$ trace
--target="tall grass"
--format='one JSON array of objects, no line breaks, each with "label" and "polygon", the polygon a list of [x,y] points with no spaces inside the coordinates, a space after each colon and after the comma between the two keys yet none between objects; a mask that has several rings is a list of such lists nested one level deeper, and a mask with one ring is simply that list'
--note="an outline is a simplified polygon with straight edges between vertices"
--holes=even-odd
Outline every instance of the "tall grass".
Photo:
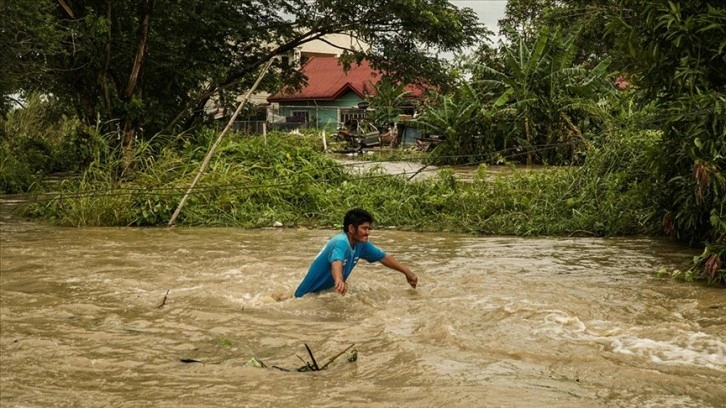
[{"label": "tall grass", "polygon": [[[647,188],[631,176],[637,157],[615,163],[606,155],[613,154],[622,159],[627,155],[607,152],[591,154],[590,163],[581,168],[551,169],[535,173],[515,173],[492,178],[485,165],[480,167],[474,182],[462,182],[450,171],[444,170],[434,177],[415,182],[376,169],[354,176],[329,155],[322,154],[318,136],[272,134],[266,137],[234,135],[223,143],[178,218],[178,225],[210,225],[252,228],[270,226],[277,222],[287,226],[336,227],[349,207],[366,207],[375,214],[379,224],[424,231],[456,231],[487,234],[523,235],[612,235],[651,234],[657,231],[647,197]],[[166,148],[156,154],[142,146],[137,149],[137,171],[119,183],[115,163],[93,164],[81,177],[62,183],[60,195],[40,197],[30,213],[67,225],[161,225],[168,221],[197,172],[204,152],[197,148],[179,152]],[[620,170],[607,168],[616,164]]]}]

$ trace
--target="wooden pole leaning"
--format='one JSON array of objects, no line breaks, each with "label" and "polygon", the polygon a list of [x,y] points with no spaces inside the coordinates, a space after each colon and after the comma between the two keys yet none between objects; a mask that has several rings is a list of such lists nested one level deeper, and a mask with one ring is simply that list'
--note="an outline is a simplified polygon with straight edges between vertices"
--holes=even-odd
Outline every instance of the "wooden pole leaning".
[{"label": "wooden pole leaning", "polygon": [[173,227],[176,219],[185,203],[206,169],[214,152],[221,142],[223,137],[231,127],[244,106],[256,89],[270,67],[274,59],[270,59],[264,66],[252,88],[247,93],[244,99],[241,101],[228,123],[209,150],[195,178],[174,212],[168,223],[168,227]]}]

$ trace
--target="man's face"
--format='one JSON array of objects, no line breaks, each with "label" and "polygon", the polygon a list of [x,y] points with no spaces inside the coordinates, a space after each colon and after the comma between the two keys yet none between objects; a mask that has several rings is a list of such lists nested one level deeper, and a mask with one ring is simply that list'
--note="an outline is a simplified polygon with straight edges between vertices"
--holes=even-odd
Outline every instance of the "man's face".
[{"label": "man's face", "polygon": [[349,231],[351,231],[352,238],[354,242],[368,242],[368,237],[372,228],[370,222],[364,222],[355,229],[352,224],[349,227]]}]

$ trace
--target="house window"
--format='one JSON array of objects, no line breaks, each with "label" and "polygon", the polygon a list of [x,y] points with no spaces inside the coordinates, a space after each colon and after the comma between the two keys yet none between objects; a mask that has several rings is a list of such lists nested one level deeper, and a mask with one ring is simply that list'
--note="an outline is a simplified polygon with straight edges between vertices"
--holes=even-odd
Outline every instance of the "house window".
[{"label": "house window", "polygon": [[352,122],[358,119],[362,119],[366,117],[366,113],[364,110],[356,109],[341,109],[341,115],[340,119],[341,123],[345,123]]},{"label": "house window", "polygon": [[307,111],[292,111],[291,118],[287,121],[292,122],[307,123],[309,120],[309,112]]}]

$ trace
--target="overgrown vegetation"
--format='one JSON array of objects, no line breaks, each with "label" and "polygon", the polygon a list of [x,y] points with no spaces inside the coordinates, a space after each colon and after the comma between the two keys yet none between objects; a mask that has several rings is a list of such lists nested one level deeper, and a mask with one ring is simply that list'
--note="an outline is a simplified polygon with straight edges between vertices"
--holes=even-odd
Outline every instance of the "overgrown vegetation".
[{"label": "overgrown vegetation", "polygon": [[83,133],[76,117],[54,98],[44,98],[37,94],[31,94],[23,107],[12,111],[4,118],[0,116],[0,193],[16,193],[25,192],[35,185],[36,189],[45,176],[56,173],[83,170],[93,160],[94,156],[104,151],[104,143],[93,129]]},{"label": "overgrown vegetation", "polygon": [[496,159],[491,153],[514,148],[523,152],[515,161],[528,163],[579,164],[584,157],[583,151],[602,129],[606,114],[599,103],[612,95],[615,89],[607,80],[610,58],[605,58],[592,68],[575,65],[577,30],[571,30],[565,35],[559,27],[544,27],[530,43],[515,30],[510,33],[512,43],[503,43],[497,51],[499,55],[496,59],[481,58],[471,63],[472,78],[451,95],[441,95],[427,105],[420,120],[435,132],[444,135],[446,140],[440,150],[446,152],[439,161],[462,163]]},{"label": "overgrown vegetation", "polygon": [[[432,130],[445,136],[447,141],[434,152],[440,162],[474,163],[503,161],[497,153],[511,149],[522,153],[515,161],[555,164],[578,164],[597,146],[604,146],[623,128],[634,129],[635,134],[655,130],[662,135],[654,147],[655,153],[643,157],[639,165],[647,170],[651,181],[649,197],[655,202],[665,233],[697,247],[705,247],[703,258],[695,260],[693,272],[710,280],[723,279],[726,254],[723,249],[726,238],[726,118],[726,9],[722,1],[695,0],[638,2],[622,1],[597,2],[534,0],[509,0],[501,33],[510,41],[501,43],[498,48],[482,47],[476,56],[464,61],[463,68],[469,70],[471,80],[463,80],[457,92],[440,96],[424,112],[422,119]],[[630,89],[626,92],[615,91],[615,84]],[[617,62],[613,70],[608,69],[615,57]],[[597,38],[603,41],[582,41]]]},{"label": "overgrown vegetation", "polygon": [[[629,135],[628,142],[610,144],[628,151],[603,151],[592,155],[582,168],[551,168],[533,174],[515,172],[513,176],[491,177],[485,164],[480,167],[473,183],[459,181],[446,169],[433,178],[416,181],[375,170],[356,176],[331,157],[321,153],[319,136],[273,134],[266,136],[234,136],[224,143],[178,219],[181,225],[217,225],[251,227],[270,227],[277,221],[287,226],[335,226],[349,207],[361,206],[372,209],[380,224],[424,231],[446,230],[494,234],[537,235],[582,235],[603,236],[657,233],[658,225],[653,218],[654,210],[644,198],[642,172],[633,172],[643,151],[657,139],[656,135]],[[158,156],[139,150],[138,162],[145,164],[133,179],[118,183],[113,165],[92,165],[81,177],[64,181],[60,194],[40,195],[30,214],[45,217],[63,225],[161,225],[167,221],[196,173],[204,152],[194,148],[177,154],[166,148]]]}]

